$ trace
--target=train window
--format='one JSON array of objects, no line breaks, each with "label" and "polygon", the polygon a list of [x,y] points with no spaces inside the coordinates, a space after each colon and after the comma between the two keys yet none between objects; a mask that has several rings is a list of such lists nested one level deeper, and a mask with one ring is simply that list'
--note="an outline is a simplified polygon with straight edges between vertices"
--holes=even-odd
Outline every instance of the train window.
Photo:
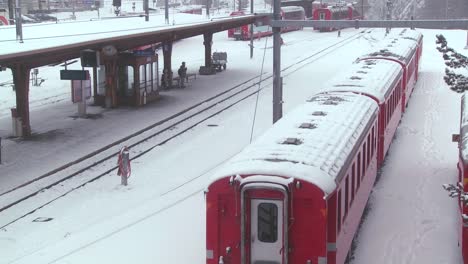
[{"label": "train window", "polygon": [[366,148],[367,142],[365,142],[363,146],[363,150],[362,154],[363,152],[362,167],[362,172],[363,178],[366,172],[366,158],[367,154],[366,152],[367,146]]},{"label": "train window", "polygon": [[357,177],[358,177],[362,178],[361,171],[361,153],[358,154],[357,167]]},{"label": "train window", "polygon": [[273,243],[277,241],[278,236],[277,232],[278,228],[277,218],[278,220],[278,208],[276,204],[270,203],[260,203],[258,206],[258,220],[257,218],[258,226],[257,228],[258,232],[258,240],[262,242],[269,243]]},{"label": "train window", "polygon": [[345,184],[345,195],[344,199],[345,197],[344,210],[345,208],[344,217],[348,216],[347,215],[348,210],[349,192],[349,178],[347,174]]},{"label": "train window", "polygon": [[[356,168],[354,163],[352,166],[352,177],[355,178],[356,176]],[[357,177],[357,189],[359,189],[361,180],[360,177]]]},{"label": "train window", "polygon": [[152,92],[153,89],[152,84],[153,84],[152,67],[153,66],[152,63],[146,65],[146,83],[146,92],[148,93]]},{"label": "train window", "polygon": [[337,214],[337,234],[340,231],[341,227],[341,214],[342,210],[341,203],[342,205],[341,198],[342,200],[341,194],[341,190],[339,190],[338,193],[338,197]]},{"label": "train window", "polygon": [[355,175],[353,174],[352,173],[351,180],[351,197],[350,201],[352,205],[353,199],[354,201],[355,187],[355,183],[356,183],[355,179]]},{"label": "train window", "polygon": [[370,163],[371,153],[370,147],[371,143],[371,138],[369,133],[367,140],[368,144],[367,145],[367,165],[368,167]]}]

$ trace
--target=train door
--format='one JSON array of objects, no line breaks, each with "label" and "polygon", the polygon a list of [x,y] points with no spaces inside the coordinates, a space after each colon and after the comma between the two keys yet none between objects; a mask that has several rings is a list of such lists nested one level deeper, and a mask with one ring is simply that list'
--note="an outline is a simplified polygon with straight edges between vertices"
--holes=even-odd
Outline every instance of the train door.
[{"label": "train door", "polygon": [[279,200],[255,199],[251,199],[251,264],[282,264],[283,233],[283,201]]},{"label": "train door", "polygon": [[288,212],[288,191],[286,186],[281,184],[260,182],[252,182],[242,186],[241,195],[241,264],[288,264],[288,250],[283,250],[288,248],[288,230],[287,226]]}]

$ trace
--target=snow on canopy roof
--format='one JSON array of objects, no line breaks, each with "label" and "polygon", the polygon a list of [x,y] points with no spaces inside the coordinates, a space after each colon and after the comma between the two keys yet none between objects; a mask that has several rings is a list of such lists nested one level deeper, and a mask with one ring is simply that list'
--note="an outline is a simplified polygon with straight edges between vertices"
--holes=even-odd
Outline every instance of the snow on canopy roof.
[{"label": "snow on canopy roof", "polygon": [[302,11],[304,10],[304,8],[300,6],[285,6],[281,7],[281,10],[284,12]]},{"label": "snow on canopy roof", "polygon": [[340,74],[325,84],[324,88],[319,90],[322,92],[339,91],[347,91],[368,94],[378,99],[379,103],[383,103],[390,94],[395,80],[403,73],[402,67],[396,62],[387,60],[368,59],[364,60],[358,61],[351,65],[349,69],[342,74]]},{"label": "snow on canopy roof", "polygon": [[393,58],[408,64],[415,51],[418,44],[417,41],[411,38],[407,38],[402,35],[398,35],[385,40],[379,45],[374,49],[378,51],[376,51],[368,54],[362,57],[382,57]]},{"label": "snow on canopy roof", "polygon": [[363,140],[363,131],[376,118],[378,106],[375,101],[366,96],[346,92],[344,93],[335,93],[319,94],[313,97],[307,102],[299,106],[287,114],[254,142],[230,160],[214,174],[213,181],[226,177],[237,175],[258,175],[290,177],[304,180],[317,186],[323,190],[325,194],[330,194],[336,187],[337,176],[344,174],[342,170],[347,162],[357,142]]},{"label": "snow on canopy roof", "polygon": [[461,114],[460,135],[460,141],[461,141],[460,145],[462,158],[465,162],[468,161],[468,99],[467,92],[464,92],[461,98]]}]

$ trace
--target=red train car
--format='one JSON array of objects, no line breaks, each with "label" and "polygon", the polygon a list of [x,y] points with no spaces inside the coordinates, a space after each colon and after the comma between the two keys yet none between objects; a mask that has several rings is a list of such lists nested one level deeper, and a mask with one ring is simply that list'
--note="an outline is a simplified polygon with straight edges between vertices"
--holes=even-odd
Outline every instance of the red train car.
[{"label": "red train car", "polygon": [[[291,263],[344,263],[346,257],[377,173],[376,144],[376,132],[378,125],[378,105],[369,97],[351,93],[329,93],[314,96],[306,103],[284,117],[253,144],[249,146],[217,173],[215,179],[209,186],[206,198],[207,204],[207,264],[274,263],[282,264]],[[330,135],[330,129],[336,132]]]},{"label": "red train car", "polygon": [[0,8],[0,26],[3,25],[9,25],[8,18],[7,20],[8,13],[6,9],[2,8]]},{"label": "red train car", "polygon": [[[206,226],[207,264],[288,263],[341,264],[345,262],[377,174],[403,113],[402,107],[406,81],[404,77],[405,68],[397,61],[378,56],[374,58],[361,59],[351,66],[349,71],[326,84],[320,92],[305,103],[286,115],[261,137],[222,167],[215,175],[207,190],[206,199]],[[419,46],[407,44],[416,50]]]},{"label": "red train car", "polygon": [[[362,15],[351,5],[334,5],[332,6],[320,6],[313,10],[312,19],[315,20],[346,20],[363,19]],[[319,30],[321,32],[326,32],[335,30],[338,28],[328,27],[314,27],[315,30]]]},{"label": "red train car", "polygon": [[[291,20],[305,20],[305,12],[303,7],[295,6],[286,6],[281,8],[281,18]],[[250,40],[251,36],[250,29],[252,25],[245,25],[240,27],[228,30],[228,37],[233,38],[237,40]],[[253,26],[253,38],[259,38],[273,34],[272,29],[269,25],[265,25],[261,26]],[[301,29],[301,27],[290,27],[282,28],[282,32],[286,32]],[[245,15],[244,11],[236,11],[232,12],[230,16],[234,16]]]},{"label": "red train car", "polygon": [[367,59],[365,60],[360,60],[353,64],[345,73],[330,81],[322,91],[324,92],[335,91],[347,91],[366,95],[375,100],[379,107],[379,124],[377,132],[379,143],[377,150],[377,156],[378,164],[381,165],[389,148],[402,116],[402,102],[404,82],[403,76],[404,71],[400,64],[391,60],[379,59]]},{"label": "red train car", "polygon": [[[461,107],[460,128],[460,132],[458,140],[459,155],[458,168],[459,175],[458,182],[462,184],[464,192],[468,192],[468,146],[467,142],[468,138],[468,100],[467,95],[468,94],[464,93],[461,98]],[[468,215],[468,208],[460,198],[458,198],[459,210],[459,234],[458,238],[460,247],[462,251],[463,263],[468,263],[468,225],[467,221],[463,219],[463,215]]]},{"label": "red train car", "polygon": [[377,58],[394,61],[400,64],[404,72],[403,74],[404,84],[403,102],[402,107],[404,112],[417,81],[420,64],[420,60],[422,52],[423,44],[422,45],[423,38],[422,34],[414,30],[403,29],[403,30],[394,32],[388,36],[390,37],[375,49],[378,51],[372,52],[360,58],[361,59]]}]

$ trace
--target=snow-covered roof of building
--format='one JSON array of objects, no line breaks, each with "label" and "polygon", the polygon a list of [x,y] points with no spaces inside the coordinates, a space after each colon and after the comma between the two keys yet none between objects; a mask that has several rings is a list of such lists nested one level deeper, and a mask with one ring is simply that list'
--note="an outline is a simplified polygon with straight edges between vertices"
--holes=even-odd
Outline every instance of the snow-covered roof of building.
[{"label": "snow-covered roof of building", "polygon": [[408,33],[404,32],[401,32],[395,35],[391,34],[389,38],[379,44],[375,49],[376,51],[372,52],[361,57],[361,58],[370,57],[384,57],[396,59],[403,62],[408,63],[410,59],[413,55],[415,51],[415,47],[418,45],[417,38],[418,34],[410,32]]},{"label": "snow-covered roof of building", "polygon": [[225,177],[236,175],[268,175],[290,177],[301,179],[314,184],[323,190],[325,194],[330,194],[336,187],[336,180],[350,156],[356,143],[362,139],[364,129],[376,118],[378,107],[377,103],[369,97],[346,92],[344,93],[334,93],[320,94],[313,97],[307,102],[294,109],[281,119],[271,128],[254,142],[233,158],[214,174],[213,181]]},{"label": "snow-covered roof of building", "polygon": [[378,99],[380,103],[384,102],[386,97],[390,96],[391,90],[393,86],[393,82],[398,78],[398,76],[403,74],[402,67],[397,62],[386,60],[369,59],[358,61],[352,64],[348,70],[329,81],[324,86],[320,91],[322,92],[339,91],[346,91],[369,94]]}]

